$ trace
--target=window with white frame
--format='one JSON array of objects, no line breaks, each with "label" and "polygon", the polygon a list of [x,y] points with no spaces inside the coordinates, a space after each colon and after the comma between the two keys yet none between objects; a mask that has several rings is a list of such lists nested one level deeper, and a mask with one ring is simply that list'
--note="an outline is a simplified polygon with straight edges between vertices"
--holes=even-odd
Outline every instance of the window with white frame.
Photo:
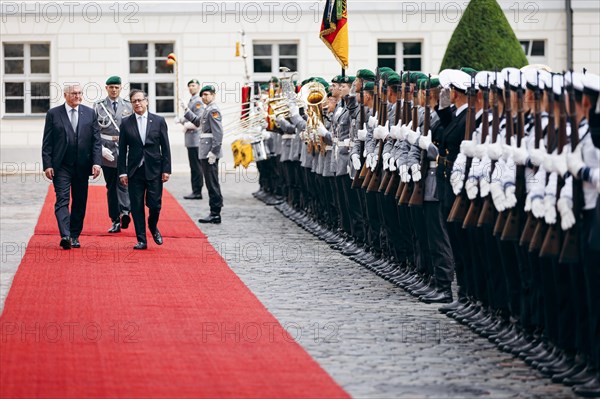
[{"label": "window with white frame", "polygon": [[3,80],[4,115],[19,115],[42,114],[46,113],[50,107],[50,42],[28,43],[20,43],[2,42]]},{"label": "window with white frame", "polygon": [[529,39],[525,40],[520,40],[520,43],[525,53],[530,64],[547,64],[546,51],[545,52],[546,45],[546,41],[541,39]]},{"label": "window with white frame", "polygon": [[293,71],[297,71],[298,67],[298,43],[267,43],[255,42],[253,45],[253,70],[255,74],[267,74],[270,76],[274,74],[279,74],[279,67],[286,67]]},{"label": "window with white frame", "polygon": [[130,89],[140,89],[144,91],[148,94],[149,102],[149,111],[160,114],[171,113],[175,112],[176,107],[175,102],[175,80],[174,69],[176,65],[167,65],[167,56],[174,51],[174,43],[170,42],[158,43],[149,43],[129,42],[129,57]]},{"label": "window with white frame", "polygon": [[420,71],[422,67],[422,43],[419,41],[379,41],[377,46],[378,52],[378,67],[388,67],[396,71],[402,71],[406,70],[413,71]]}]

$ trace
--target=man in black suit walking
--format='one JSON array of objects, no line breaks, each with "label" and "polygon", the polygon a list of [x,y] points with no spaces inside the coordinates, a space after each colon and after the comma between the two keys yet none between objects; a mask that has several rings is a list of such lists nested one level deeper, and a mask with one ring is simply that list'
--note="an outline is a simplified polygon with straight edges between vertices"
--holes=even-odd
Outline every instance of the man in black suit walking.
[{"label": "man in black suit walking", "polygon": [[119,153],[123,155],[118,158],[118,169],[121,182],[124,186],[129,186],[130,204],[138,242],[133,249],[142,250],[147,248],[144,202],[144,197],[149,210],[148,227],[156,244],[160,245],[164,242],[157,226],[161,207],[163,183],[169,180],[171,169],[171,160],[167,126],[164,118],[148,112],[148,102],[146,94],[140,90],[132,90],[129,94],[134,113],[122,121],[120,128]]},{"label": "man in black suit walking", "polygon": [[[100,173],[102,160],[100,135],[96,115],[93,109],[82,105],[82,88],[77,84],[65,86],[64,91],[65,104],[49,109],[46,116],[42,147],[42,157],[44,172],[47,178],[53,181],[56,197],[55,212],[61,237],[60,245],[63,249],[80,248],[79,237],[82,230],[86,210],[88,190],[88,177],[91,173],[95,179]],[[71,212],[69,212],[70,197],[72,197]]]}]

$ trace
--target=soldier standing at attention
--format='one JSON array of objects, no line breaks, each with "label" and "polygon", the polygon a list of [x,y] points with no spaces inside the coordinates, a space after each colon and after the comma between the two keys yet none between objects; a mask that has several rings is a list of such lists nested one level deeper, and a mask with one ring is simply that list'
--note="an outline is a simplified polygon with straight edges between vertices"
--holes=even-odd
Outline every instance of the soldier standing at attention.
[{"label": "soldier standing at attention", "polygon": [[186,107],[184,117],[196,126],[200,127],[199,142],[199,158],[204,179],[209,195],[210,214],[206,217],[198,220],[199,223],[210,223],[217,224],[221,223],[221,218],[220,214],[223,203],[218,176],[218,160],[223,156],[221,151],[223,136],[222,117],[219,109],[215,102],[215,97],[216,91],[214,86],[210,85],[205,85],[200,91],[201,98],[206,107],[201,116],[196,115]]},{"label": "soldier standing at attention", "polygon": [[[202,199],[203,177],[198,153],[199,143],[199,129],[192,123],[188,121],[183,117],[176,116],[175,121],[183,126],[185,137],[185,145],[187,149],[189,162],[191,171],[191,177],[192,193],[183,197],[184,199],[195,200]],[[198,79],[191,79],[187,85],[191,96],[187,108],[197,116],[201,116],[204,109],[205,108],[199,95],[200,85]],[[181,102],[180,106],[185,109],[185,104]]]},{"label": "soldier standing at attention", "polygon": [[130,201],[128,189],[120,183],[117,170],[117,164],[119,153],[119,145],[120,126],[122,118],[132,114],[132,107],[130,101],[120,97],[122,80],[119,76],[110,76],[106,82],[106,89],[108,96],[94,105],[100,130],[102,149],[102,170],[106,182],[108,209],[112,224],[107,233],[118,233],[122,229],[127,229],[130,222]]}]

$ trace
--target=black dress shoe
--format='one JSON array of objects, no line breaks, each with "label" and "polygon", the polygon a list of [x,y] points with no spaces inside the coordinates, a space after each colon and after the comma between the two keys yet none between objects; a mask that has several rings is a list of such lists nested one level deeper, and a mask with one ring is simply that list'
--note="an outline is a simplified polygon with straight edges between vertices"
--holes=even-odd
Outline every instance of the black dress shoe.
[{"label": "black dress shoe", "polygon": [[123,229],[127,229],[131,221],[131,218],[129,214],[128,213],[121,215],[121,228]]},{"label": "black dress shoe", "polygon": [[117,233],[121,231],[121,224],[118,222],[113,222],[112,226],[108,231],[108,233]]},{"label": "black dress shoe", "polygon": [[70,237],[66,236],[62,236],[60,241],[60,245],[63,249],[67,250],[71,249],[71,241]]},{"label": "black dress shoe", "polygon": [[205,223],[220,224],[221,222],[221,216],[216,214],[211,214],[205,218],[198,219],[198,222],[201,223]]},{"label": "black dress shoe", "polygon": [[438,311],[442,313],[446,313],[457,310],[468,303],[467,299],[465,298],[460,298],[453,302],[452,302],[448,305],[443,306],[438,309]]},{"label": "black dress shoe", "polygon": [[195,194],[197,193],[193,193],[188,195],[187,195],[183,197],[184,199],[191,200],[198,200],[203,199],[202,195],[201,193]]},{"label": "black dress shoe", "polygon": [[71,238],[71,247],[74,248],[80,248],[81,246],[79,241],[78,238]]},{"label": "black dress shoe", "polygon": [[142,242],[139,242],[135,244],[133,248],[135,250],[146,250],[147,248],[147,244]]},{"label": "black dress shoe", "polygon": [[158,229],[153,233],[152,232],[152,236],[154,240],[154,242],[158,245],[162,245],[163,243],[162,235],[161,234]]},{"label": "black dress shoe", "polygon": [[452,294],[451,290],[442,290],[440,291],[435,291],[428,295],[420,297],[419,300],[423,302],[428,304],[435,303],[452,303],[453,297],[452,299]]},{"label": "black dress shoe", "polygon": [[596,398],[600,397],[600,376],[598,376],[584,384],[578,385],[573,387],[573,391],[578,395],[584,397]]}]

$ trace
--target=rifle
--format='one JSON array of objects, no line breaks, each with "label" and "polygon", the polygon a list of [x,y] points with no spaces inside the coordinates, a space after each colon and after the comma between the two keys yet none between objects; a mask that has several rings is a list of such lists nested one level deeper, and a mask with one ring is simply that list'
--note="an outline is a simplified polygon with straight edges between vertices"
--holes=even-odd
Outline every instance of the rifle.
[{"label": "rifle", "polygon": [[[468,210],[467,206],[469,200],[464,187],[468,178],[468,173],[472,163],[472,158],[467,156],[465,165],[463,187],[460,193],[456,197],[448,217],[448,222],[457,222],[462,224],[464,222]],[[475,87],[474,76],[471,76],[471,86],[468,91],[468,110],[466,123],[464,140],[472,140],[472,133],[475,128],[475,123],[476,109],[475,105],[476,101],[476,91]]]},{"label": "rifle", "polygon": [[[498,100],[497,71],[495,73],[496,76],[494,82],[491,86],[491,91],[493,95],[492,116],[492,143],[496,142],[498,137],[500,120]],[[491,196],[489,193],[484,202],[477,224],[478,227],[486,225],[492,226],[496,217],[496,213]],[[490,169],[490,176],[493,175],[495,164],[491,162]]]},{"label": "rifle", "polygon": [[[379,146],[377,162],[375,169],[372,174],[372,177],[367,188],[367,192],[375,192],[378,190],[382,175],[383,167],[383,163],[382,156],[384,144],[384,140],[379,140]],[[379,116],[378,125],[384,126],[387,119],[387,75],[383,80],[381,91],[382,97],[380,100],[379,108],[380,108]]]},{"label": "rifle", "polygon": [[[420,154],[420,164],[421,180],[416,182],[408,204],[409,206],[422,206],[424,198],[425,178],[426,180],[429,164],[426,150],[422,150]],[[423,135],[427,136],[430,126],[431,111],[429,101],[430,103],[430,92],[431,76],[429,73],[428,80],[425,92],[425,105],[423,127]]]},{"label": "rifle", "polygon": [[[581,213],[584,206],[583,187],[583,183],[581,179],[577,179],[573,175],[572,180],[573,211],[576,221],[576,225],[566,231],[559,258],[559,263],[575,263],[579,262],[579,243],[580,237],[578,224],[581,220]],[[578,123],[577,119],[572,74],[571,70],[571,84],[568,88],[569,102],[569,117],[571,125],[571,132],[570,136],[571,146],[571,152],[575,151],[579,143]]]},{"label": "rifle", "polygon": [[[419,120],[418,122],[418,106],[419,108],[418,99],[418,89],[415,84],[413,88],[413,96],[412,119],[412,130],[415,131],[418,129]],[[411,197],[414,190],[415,183],[411,180],[404,188],[399,199],[399,205],[408,205]]]},{"label": "rifle", "polygon": [[[364,81],[359,93],[360,97],[359,120],[359,129],[362,129],[365,123],[366,123],[365,118],[364,93]],[[361,168],[361,170],[357,170],[355,174],[354,178],[352,182],[351,188],[355,189],[360,188],[361,184],[364,179],[364,175],[362,175],[362,170],[365,168]],[[363,167],[365,163],[365,159],[363,155],[365,146],[365,142],[361,140],[360,147],[360,157]]]},{"label": "rifle", "polygon": [[[554,150],[556,139],[556,132],[554,110],[554,98],[552,86],[546,87],[548,100],[548,124],[546,129],[547,143],[547,153],[551,154]],[[541,220],[539,220],[535,230],[528,250],[532,253],[540,251],[548,228],[548,225]],[[549,173],[546,173],[546,181],[548,181]]]},{"label": "rifle", "polygon": [[[526,191],[525,184],[525,165],[517,165],[516,168],[515,195],[517,199],[517,203],[510,211],[502,233],[501,240],[516,241],[519,239],[519,233],[521,226],[523,208]],[[520,147],[524,134],[524,108],[523,101],[522,74],[521,72],[519,86],[517,90],[517,129],[516,133],[517,137],[517,147]]]},{"label": "rifle", "polygon": [[[384,195],[389,195],[393,192],[395,193],[398,188],[399,182],[400,177],[398,172],[391,172],[391,176],[388,184],[385,190]],[[401,95],[402,93],[402,89],[401,84],[397,86],[397,95],[395,111],[395,119],[394,126],[396,126],[400,119],[402,103],[402,99]],[[395,145],[396,140],[394,140]]]},{"label": "rifle", "polygon": [[[410,72],[407,72],[407,79],[404,85],[402,115],[401,117],[403,125],[408,125],[409,122],[411,122],[411,115],[409,107],[410,87]],[[403,192],[405,184],[404,182],[400,182],[396,191],[395,198],[398,202]]]},{"label": "rifle", "polygon": [[[537,74],[537,86],[534,93],[534,131],[535,135],[534,146],[538,150],[542,137],[541,116],[541,92],[539,88],[539,71]],[[519,246],[529,246],[533,237],[538,221],[530,210],[519,242]],[[537,168],[534,168],[534,175],[537,171]]]},{"label": "rifle", "polygon": [[[373,103],[373,109],[374,115],[372,116],[378,115],[379,99],[379,89],[380,75],[379,70],[377,67],[376,72]],[[366,164],[364,161],[361,170],[360,176],[364,176],[364,179],[362,181],[361,188],[366,190],[370,182],[373,173],[370,168]]]},{"label": "rifle", "polygon": [[[512,114],[511,98],[511,94],[509,80],[510,73],[507,73],[507,77],[505,81],[504,95],[505,97],[505,109],[506,131],[506,144],[510,146],[513,132],[514,124]],[[506,210],[501,212],[498,216],[494,227],[493,234],[495,236],[501,235],[505,226],[508,214],[510,213],[510,210]]]},{"label": "rifle", "polygon": [[[489,91],[489,76],[488,74],[486,86],[482,88],[483,98],[483,108],[480,143],[484,144],[489,133],[489,116],[490,112]],[[463,229],[477,227],[483,205],[483,199],[479,196],[478,196],[472,200],[463,223]]]},{"label": "rifle", "polygon": [[[539,256],[543,258],[546,257],[557,257],[560,251],[562,242],[562,235],[560,225],[560,215],[557,215],[556,223],[549,225],[542,245]],[[561,87],[561,94],[559,100],[560,107],[558,137],[557,151],[558,155],[562,154],[567,139],[566,130],[566,121],[567,117],[566,112],[566,103],[563,89]],[[561,176],[557,176],[556,199],[559,199],[561,189],[564,185],[564,178]]]}]

